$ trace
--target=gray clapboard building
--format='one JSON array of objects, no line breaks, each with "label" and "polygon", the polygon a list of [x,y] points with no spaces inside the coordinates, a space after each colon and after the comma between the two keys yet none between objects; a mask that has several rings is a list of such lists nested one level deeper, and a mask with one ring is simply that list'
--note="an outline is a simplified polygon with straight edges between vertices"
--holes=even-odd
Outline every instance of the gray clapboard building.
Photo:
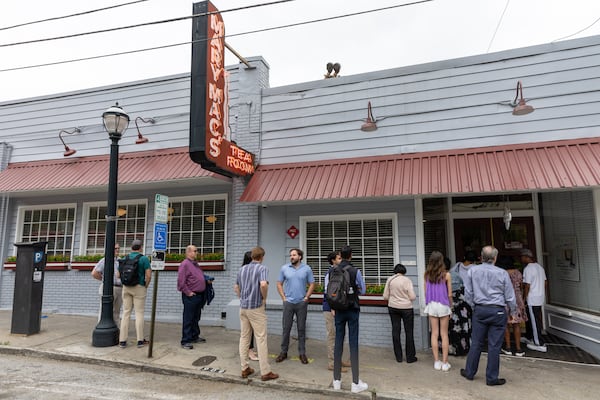
[{"label": "gray clapboard building", "polygon": [[[405,265],[417,291],[415,332],[418,348],[428,348],[427,318],[422,315],[424,266],[431,250],[440,249],[453,261],[492,242],[502,253],[515,256],[524,248],[531,249],[545,269],[550,283],[545,315],[546,329],[600,357],[600,273],[599,250],[600,122],[596,112],[600,98],[600,36],[576,40],[274,88],[268,88],[268,64],[260,58],[249,59],[256,69],[230,66],[230,138],[256,154],[259,164],[252,178],[224,178],[203,170],[186,158],[189,130],[189,75],[182,75],[0,104],[0,139],[1,243],[0,308],[11,308],[15,272],[7,258],[15,254],[13,243],[41,239],[52,241],[48,254],[69,256],[68,264],[45,271],[44,310],[64,313],[95,314],[98,306],[97,285],[89,276],[89,265],[77,265],[76,256],[102,253],[107,166],[108,140],[100,119],[102,112],[117,100],[133,119],[122,145],[118,207],[128,211],[118,225],[117,239],[124,249],[132,237],[142,236],[151,251],[154,197],[157,192],[170,197],[169,253],[180,253],[190,241],[207,253],[224,253],[224,261],[208,267],[215,278],[217,297],[203,315],[203,323],[237,328],[237,301],[231,289],[244,252],[257,244],[264,247],[272,287],[292,247],[302,248],[319,284],[324,280],[327,253],[349,243],[354,249],[354,264],[360,267],[370,287],[381,286],[399,261]],[[363,298],[360,342],[391,347],[391,328],[386,307],[379,296]],[[180,298],[175,288],[176,263],[160,274],[158,320],[179,321],[181,312]],[[281,333],[281,301],[271,287],[268,306],[270,333]],[[308,337],[322,339],[326,331],[317,299],[310,307]],[[155,123],[138,123],[149,142],[136,147],[135,117],[153,118]],[[58,132],[76,128],[81,132],[61,136],[78,153],[65,158]],[[522,97],[535,111],[522,115],[512,115]]]}]

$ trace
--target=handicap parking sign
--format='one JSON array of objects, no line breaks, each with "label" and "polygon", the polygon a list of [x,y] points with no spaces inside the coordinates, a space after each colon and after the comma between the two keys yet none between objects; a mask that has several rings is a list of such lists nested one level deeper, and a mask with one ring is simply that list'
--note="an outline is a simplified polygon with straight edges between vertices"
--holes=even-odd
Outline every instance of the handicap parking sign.
[{"label": "handicap parking sign", "polygon": [[163,250],[163,251],[167,249],[167,223],[155,223],[154,228],[154,247],[153,245],[154,250]]}]

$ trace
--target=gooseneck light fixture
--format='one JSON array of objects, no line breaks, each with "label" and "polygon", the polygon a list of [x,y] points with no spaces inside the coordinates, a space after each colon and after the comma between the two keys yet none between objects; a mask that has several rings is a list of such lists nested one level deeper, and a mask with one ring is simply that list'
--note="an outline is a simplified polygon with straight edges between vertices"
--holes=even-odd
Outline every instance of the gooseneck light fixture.
[{"label": "gooseneck light fixture", "polygon": [[367,118],[364,123],[361,127],[361,131],[366,132],[371,132],[377,130],[376,120],[375,119],[372,113],[372,108],[370,100],[368,103]]},{"label": "gooseneck light fixture", "polygon": [[74,128],[73,131],[63,130],[61,130],[59,134],[59,138],[63,145],[65,149],[65,151],[63,154],[64,158],[72,155],[76,153],[76,150],[71,148],[67,146],[62,137],[63,133],[69,134],[73,134],[81,132],[82,131],[78,128]]},{"label": "gooseneck light fixture", "polygon": [[[525,115],[530,113],[534,111],[534,107],[527,105],[525,100],[523,97],[523,91],[522,82],[518,81],[517,85],[516,94],[515,98],[511,105],[514,107],[512,114],[517,116],[521,115]],[[517,99],[519,98],[519,94],[521,96],[517,104]]]},{"label": "gooseneck light fixture", "polygon": [[96,347],[107,347],[117,345],[119,340],[119,330],[113,319],[113,287],[115,256],[114,249],[116,229],[117,211],[118,158],[119,149],[118,143],[129,124],[129,117],[117,103],[105,111],[102,116],[104,126],[111,140],[109,169],[108,192],[105,245],[105,264],[103,276],[103,290],[102,297],[101,318],[93,332],[92,339],[92,345]]},{"label": "gooseneck light fixture", "polygon": [[141,117],[137,117],[134,122],[135,122],[136,128],[138,133],[138,137],[136,141],[136,144],[141,144],[146,143],[150,140],[148,138],[143,136],[140,131],[140,129],[138,125],[138,121],[140,121],[144,123],[149,123],[154,124],[156,119],[150,118],[145,119]]}]

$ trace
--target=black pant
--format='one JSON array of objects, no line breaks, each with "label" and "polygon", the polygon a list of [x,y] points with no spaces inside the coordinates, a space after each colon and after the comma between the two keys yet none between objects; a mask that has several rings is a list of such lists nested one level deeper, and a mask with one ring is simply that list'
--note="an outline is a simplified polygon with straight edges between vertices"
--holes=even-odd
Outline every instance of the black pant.
[{"label": "black pant", "polygon": [[543,323],[542,306],[531,306],[527,305],[526,308],[528,316],[528,320],[526,322],[526,338],[536,343],[534,344],[542,347],[545,343],[542,336]]},{"label": "black pant", "polygon": [[396,361],[401,362],[403,361],[403,355],[401,343],[401,323],[404,323],[406,354],[406,360],[410,362],[416,360],[416,351],[415,349],[413,332],[414,328],[414,311],[412,308],[408,309],[399,309],[388,307],[389,314],[391,319],[393,344]]}]

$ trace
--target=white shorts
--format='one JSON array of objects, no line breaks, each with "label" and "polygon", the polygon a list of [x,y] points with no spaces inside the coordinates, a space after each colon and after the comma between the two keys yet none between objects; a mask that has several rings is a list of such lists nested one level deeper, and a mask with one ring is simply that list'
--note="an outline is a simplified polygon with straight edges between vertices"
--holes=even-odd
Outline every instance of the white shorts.
[{"label": "white shorts", "polygon": [[451,314],[451,308],[447,305],[442,304],[438,302],[433,301],[428,304],[427,305],[424,310],[424,314],[435,317],[442,317],[447,316]]}]

